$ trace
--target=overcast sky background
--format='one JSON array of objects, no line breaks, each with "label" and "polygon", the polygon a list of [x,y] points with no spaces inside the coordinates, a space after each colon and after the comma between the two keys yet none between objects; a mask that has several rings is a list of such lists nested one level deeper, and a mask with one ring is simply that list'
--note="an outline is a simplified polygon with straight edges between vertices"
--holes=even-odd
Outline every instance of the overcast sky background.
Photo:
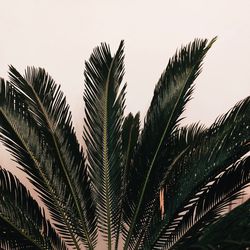
[{"label": "overcast sky background", "polygon": [[[209,125],[220,114],[225,112],[237,102],[250,94],[250,72],[249,68],[250,48],[250,0],[212,0],[208,1],[194,0],[184,1],[157,0],[153,1],[141,0],[128,0],[124,1],[114,0],[21,0],[0,0],[0,76],[6,77],[9,63],[13,65],[22,73],[27,65],[44,67],[62,87],[73,112],[74,121],[80,141],[82,141],[81,136],[83,109],[82,95],[84,86],[83,72],[84,68],[84,61],[88,59],[93,48],[102,42],[106,42],[110,44],[114,53],[121,39],[125,39],[125,61],[126,71],[125,80],[128,84],[127,93],[127,107],[126,112],[131,111],[135,113],[139,110],[144,115],[152,97],[154,87],[169,59],[174,53],[177,48],[191,41],[195,38],[211,38],[218,36],[217,41],[206,57],[202,73],[197,80],[193,99],[187,107],[185,123],[200,121]],[[0,155],[0,165],[4,166],[9,165],[6,154],[1,150]]]}]

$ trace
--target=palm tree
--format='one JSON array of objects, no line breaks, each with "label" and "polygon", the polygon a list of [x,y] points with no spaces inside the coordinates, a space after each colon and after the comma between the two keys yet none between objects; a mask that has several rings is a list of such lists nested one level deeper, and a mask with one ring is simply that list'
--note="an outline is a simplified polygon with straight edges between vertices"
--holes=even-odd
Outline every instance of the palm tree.
[{"label": "palm tree", "polygon": [[[124,72],[124,44],[122,40],[116,53],[112,56],[108,44],[102,44],[94,50],[89,60],[85,65],[85,90],[84,94],[85,108],[84,129],[83,136],[86,148],[86,155],[76,137],[68,105],[60,88],[44,69],[28,67],[23,77],[13,66],[9,66],[9,81],[0,80],[0,139],[29,180],[42,201],[39,205],[25,188],[13,174],[0,168],[0,247],[6,249],[95,249],[100,234],[106,243],[108,249],[159,249],[188,249],[207,246],[211,243],[206,236],[215,230],[217,221],[223,224],[222,217],[233,216],[222,213],[229,203],[242,195],[242,190],[250,183],[250,159],[248,154],[250,147],[250,96],[241,101],[225,114],[221,116],[208,128],[198,123],[187,126],[181,126],[182,114],[193,93],[194,82],[200,73],[203,59],[215,40],[210,41],[197,39],[183,47],[170,59],[155,88],[154,95],[141,130],[139,113],[124,116],[126,85],[122,83]],[[244,207],[239,209],[245,213],[250,212]],[[217,228],[224,227],[220,223]]]}]

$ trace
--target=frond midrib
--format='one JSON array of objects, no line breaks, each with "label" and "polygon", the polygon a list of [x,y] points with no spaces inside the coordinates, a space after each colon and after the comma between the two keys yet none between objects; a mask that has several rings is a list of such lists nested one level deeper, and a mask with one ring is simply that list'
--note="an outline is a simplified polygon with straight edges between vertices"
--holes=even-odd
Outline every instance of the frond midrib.
[{"label": "frond midrib", "polygon": [[108,234],[108,249],[111,250],[112,242],[112,238],[111,240],[112,235],[111,230],[111,215],[110,200],[109,193],[110,195],[109,175],[109,169],[108,140],[108,98],[109,88],[110,76],[113,69],[114,59],[115,61],[116,57],[114,57],[109,68],[108,75],[105,86],[104,105],[104,111],[103,132],[103,160],[104,168],[105,188],[105,193],[107,209],[107,214]]}]

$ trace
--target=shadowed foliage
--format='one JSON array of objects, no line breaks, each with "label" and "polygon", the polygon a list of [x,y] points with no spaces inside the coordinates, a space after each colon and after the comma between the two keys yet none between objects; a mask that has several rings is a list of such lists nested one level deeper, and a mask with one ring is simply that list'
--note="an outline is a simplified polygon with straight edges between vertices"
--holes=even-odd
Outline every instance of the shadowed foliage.
[{"label": "shadowed foliage", "polygon": [[[126,86],[123,82],[124,70],[124,41],[121,42],[116,53],[112,55],[109,46],[104,43],[94,49],[89,59],[85,64],[85,89],[83,95],[85,109],[83,136],[86,149],[86,155],[77,139],[66,99],[60,88],[46,71],[40,68],[28,67],[23,76],[11,65],[8,80],[0,79],[0,140],[9,152],[19,168],[24,171],[28,179],[34,187],[47,213],[43,210],[26,189],[13,174],[1,168],[0,173],[0,248],[7,249],[92,249],[97,247],[97,238],[102,237],[108,249],[198,249],[222,246],[233,249],[250,246],[248,234],[236,237],[240,230],[249,231],[249,222],[244,220],[249,214],[249,201],[227,215],[223,212],[231,202],[242,196],[242,190],[250,184],[250,96],[239,102],[225,114],[221,116],[209,127],[197,123],[182,127],[183,112],[192,96],[195,81],[201,72],[204,58],[216,39],[210,41],[197,39],[186,46],[181,47],[169,61],[156,86],[153,97],[142,126],[139,113],[124,115]],[[225,228],[235,220],[234,228],[228,229],[228,237],[224,236]]]}]

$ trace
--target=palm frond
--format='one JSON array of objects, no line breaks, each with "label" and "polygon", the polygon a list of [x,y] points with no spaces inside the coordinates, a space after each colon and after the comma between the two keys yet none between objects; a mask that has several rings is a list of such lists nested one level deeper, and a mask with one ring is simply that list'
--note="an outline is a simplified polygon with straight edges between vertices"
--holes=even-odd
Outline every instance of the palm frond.
[{"label": "palm frond", "polygon": [[193,243],[193,248],[198,247],[203,248],[207,247],[212,247],[215,249],[219,247],[221,248],[233,250],[234,249],[243,249],[250,246],[250,242],[249,238],[250,232],[250,199],[249,199],[241,205],[234,209],[230,212],[225,215],[222,219],[206,228],[197,241]]},{"label": "palm frond", "polygon": [[23,77],[12,67],[10,67],[10,83],[5,84],[2,80],[1,89],[1,93],[3,104],[1,107],[1,139],[6,146],[12,153],[15,159],[23,168],[36,188],[47,207],[48,207],[57,228],[66,240],[68,244],[72,244],[79,248],[79,240],[83,241],[85,245],[91,249],[96,243],[96,232],[94,210],[94,206],[91,196],[90,188],[82,150],[79,146],[71,122],[71,115],[62,93],[51,78],[43,69],[28,68],[25,76]]},{"label": "palm frond", "polygon": [[249,129],[250,123],[250,98],[248,97],[235,105],[231,110],[224,115],[218,118],[212,126],[201,134],[202,136],[195,145],[189,148],[168,174],[165,182],[167,190],[165,198],[165,217],[163,223],[158,212],[154,213],[154,225],[159,224],[160,226],[155,228],[152,224],[148,234],[152,236],[158,237],[161,232],[162,228],[167,227],[170,222],[173,218],[189,201],[193,197],[211,180],[213,180],[216,176],[238,160],[249,151],[250,146],[248,142],[250,139],[250,133]]},{"label": "palm frond", "polygon": [[84,135],[87,148],[89,165],[89,169],[97,202],[97,210],[100,230],[108,244],[108,248],[110,249],[117,232],[121,199],[122,163],[122,144],[121,133],[123,118],[125,89],[126,85],[120,89],[124,72],[123,57],[124,59],[123,50],[124,45],[122,41],[115,55],[112,58],[109,47],[105,44],[102,44],[94,50],[88,62],[86,62],[85,77],[85,90],[84,95],[85,105],[85,116],[86,114]]},{"label": "palm frond", "polygon": [[[172,207],[169,207],[168,216],[175,212],[176,209],[182,206],[182,202],[189,199],[189,197],[193,195],[210,179],[212,179],[222,171],[238,160],[249,151],[250,147],[249,143],[250,139],[250,132],[249,128],[250,124],[250,96],[235,105],[234,108],[219,118],[215,122],[204,134],[202,139],[188,151],[183,156],[182,160],[177,163],[168,178],[168,182],[175,180],[173,184],[168,186],[168,191],[169,199],[165,201]],[[171,202],[174,198],[175,203]]]},{"label": "palm frond", "polygon": [[118,226],[115,247],[115,249],[118,249],[119,240],[121,232],[123,228],[124,218],[123,219],[124,213],[123,209],[124,211],[125,206],[124,206],[127,188],[129,173],[132,166],[133,165],[131,161],[134,153],[135,148],[137,144],[139,134],[140,124],[140,116],[138,112],[134,117],[131,112],[129,113],[124,120],[122,127],[122,151],[123,155],[122,162],[122,175],[121,190],[122,188],[121,200],[120,217],[118,221]]},{"label": "palm frond", "polygon": [[[27,105],[23,101],[23,99],[13,86],[8,83],[5,85],[2,80],[1,91],[1,97],[4,101],[1,107],[0,112],[1,117],[0,122],[0,138],[3,143],[10,152],[16,161],[28,175],[31,182],[35,187],[40,196],[49,209],[53,220],[60,225],[60,231],[64,230],[63,234],[68,243],[71,243],[73,237],[76,243],[75,236],[71,230],[70,217],[66,218],[65,214],[67,214],[66,208],[59,197],[64,194],[64,190],[57,189],[57,183],[62,183],[62,179],[54,178],[56,169],[51,154],[49,154],[44,141],[33,119],[27,111]],[[70,228],[68,232],[66,228]]]},{"label": "palm frond", "polygon": [[181,119],[180,116],[185,108],[186,103],[190,100],[193,91],[194,81],[201,71],[202,61],[206,53],[212,45],[215,40],[214,38],[208,45],[206,40],[196,40],[180,50],[169,62],[167,67],[156,86],[151,104],[147,113],[138,148],[134,161],[134,166],[131,176],[131,180],[129,184],[130,188],[129,187],[127,206],[130,206],[131,212],[127,216],[128,232],[126,236],[125,248],[134,244],[138,244],[137,240],[143,238],[135,236],[139,233],[136,228],[138,224],[139,229],[145,228],[148,218],[151,216],[152,206],[155,206],[155,195],[159,187],[159,181],[164,170],[159,168],[160,164],[156,164],[160,161],[160,156],[163,149],[168,142],[171,134],[177,127]]},{"label": "palm frond", "polygon": [[207,128],[203,124],[196,123],[183,127],[179,127],[171,136],[168,143],[162,151],[161,160],[159,164],[166,168],[165,172],[160,185],[163,188],[167,188],[167,186],[171,185],[171,181],[173,181],[171,174],[178,163],[182,161],[182,159],[185,155],[189,153],[192,148],[199,145],[207,132]]},{"label": "palm frond", "polygon": [[[159,189],[156,193],[156,197],[155,198],[156,202],[155,206],[152,210],[152,214],[150,220],[148,224],[148,228],[144,229],[145,242],[147,242],[147,239],[152,237],[157,231],[158,224],[162,221],[162,216],[166,217],[166,215],[161,213],[163,212],[160,207],[162,203],[164,208],[168,208],[169,197],[169,193],[168,189],[176,182],[177,175],[175,178],[169,178],[172,172],[175,168],[182,160],[183,156],[193,147],[199,145],[204,135],[207,131],[204,125],[197,123],[187,126],[178,128],[172,135],[169,139],[168,143],[162,152],[161,161],[157,162],[167,169],[164,174],[162,174],[161,182],[159,182]],[[162,201],[160,198],[160,190],[163,190],[164,198]],[[143,239],[142,241],[140,247],[142,247],[143,243]],[[166,219],[163,220],[167,223]]]},{"label": "palm frond", "polygon": [[123,178],[123,183],[122,187],[125,191],[128,180],[128,175],[130,171],[132,156],[136,147],[139,135],[140,121],[140,117],[138,112],[134,117],[130,112],[127,117],[125,119],[123,123],[122,132],[122,140],[123,160],[123,169],[124,173],[122,174]]},{"label": "palm frond", "polygon": [[0,245],[6,249],[66,249],[65,245],[57,234],[53,229],[35,200],[30,195],[30,194],[20,181],[9,172],[1,168],[0,169],[0,194],[1,192],[0,201]]},{"label": "palm frond", "polygon": [[[231,202],[242,195],[242,190],[249,184],[250,178],[250,157],[243,159],[236,163],[219,176],[214,179],[212,184],[208,183],[201,192],[202,193],[195,196],[196,202],[193,198],[185,207],[181,213],[187,212],[182,216],[178,215],[159,238],[157,243],[153,246],[158,247],[165,241],[166,244],[164,249],[185,249],[193,243],[194,243],[196,234],[200,235],[205,226],[207,226],[221,217],[223,212]],[[182,217],[180,221],[176,219],[179,218]]]}]

